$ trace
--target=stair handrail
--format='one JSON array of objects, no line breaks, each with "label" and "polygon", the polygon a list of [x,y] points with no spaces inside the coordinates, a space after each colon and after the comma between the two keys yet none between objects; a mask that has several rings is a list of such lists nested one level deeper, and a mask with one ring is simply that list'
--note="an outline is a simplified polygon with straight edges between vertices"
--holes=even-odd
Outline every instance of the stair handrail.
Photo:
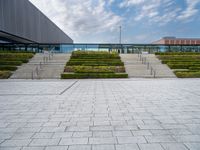
[{"label": "stair handrail", "polygon": [[150,67],[151,71],[150,69],[150,74],[153,75],[154,78],[156,78],[156,69],[151,65],[150,61],[147,60],[147,57],[142,56],[142,51],[140,51],[142,50],[138,51],[138,56],[140,61],[142,61],[142,64],[146,64],[147,66],[147,71]]}]

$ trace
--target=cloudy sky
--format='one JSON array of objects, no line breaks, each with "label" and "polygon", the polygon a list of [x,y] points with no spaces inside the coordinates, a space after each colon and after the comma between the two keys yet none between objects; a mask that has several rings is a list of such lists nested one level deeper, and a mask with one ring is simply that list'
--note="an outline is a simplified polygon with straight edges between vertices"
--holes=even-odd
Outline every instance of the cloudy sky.
[{"label": "cloudy sky", "polygon": [[74,40],[75,43],[81,42],[82,43],[119,43],[119,26],[122,26],[122,43],[149,43],[164,36],[189,37],[200,37],[200,0],[29,0]]}]

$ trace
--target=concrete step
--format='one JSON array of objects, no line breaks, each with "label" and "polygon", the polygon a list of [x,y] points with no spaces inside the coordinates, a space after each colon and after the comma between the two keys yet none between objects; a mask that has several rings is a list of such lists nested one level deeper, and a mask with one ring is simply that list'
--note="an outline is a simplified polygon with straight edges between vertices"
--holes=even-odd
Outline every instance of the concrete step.
[{"label": "concrete step", "polygon": [[[125,65],[126,71],[128,73],[129,77],[135,77],[148,78],[152,78],[155,76],[153,75],[151,75],[152,73],[150,69],[151,66],[155,72],[155,75],[157,78],[174,78],[176,77],[173,72],[166,64],[162,64],[160,60],[153,54],[148,54],[142,55],[143,59],[144,57],[146,58],[146,62],[147,63],[143,64],[138,55],[139,54],[120,54],[121,58]],[[149,69],[148,66],[148,62],[149,64]]]},{"label": "concrete step", "polygon": [[[13,79],[30,79],[34,78],[39,79],[58,79],[60,78],[60,74],[63,72],[65,64],[69,60],[70,56],[70,54],[54,54],[52,58],[46,62],[43,61],[44,55],[42,54],[36,54],[28,63],[18,67],[18,68],[13,74],[10,78]],[[37,72],[36,70],[37,67]]]}]

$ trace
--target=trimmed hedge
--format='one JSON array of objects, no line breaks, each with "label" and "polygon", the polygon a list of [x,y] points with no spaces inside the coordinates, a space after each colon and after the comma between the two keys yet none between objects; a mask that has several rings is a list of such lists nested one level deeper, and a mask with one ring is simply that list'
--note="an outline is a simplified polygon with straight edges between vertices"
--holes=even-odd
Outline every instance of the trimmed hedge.
[{"label": "trimmed hedge", "polygon": [[64,72],[77,72],[75,73],[80,72],[91,72],[106,73],[110,72],[108,73],[121,73],[125,72],[125,70],[124,66],[66,66]]},{"label": "trimmed hedge", "polygon": [[[174,72],[178,78],[195,78],[200,77],[200,53],[190,52],[168,52],[166,53],[155,53],[160,56],[157,57],[160,59],[161,59],[162,63],[166,64],[172,69],[179,69],[175,71]],[[182,69],[183,69],[183,71],[179,71]]]},{"label": "trimmed hedge", "polygon": [[66,63],[66,66],[63,74],[61,74],[61,78],[64,79],[79,79],[98,78],[126,78],[129,76],[123,72],[125,72],[124,64],[120,59],[120,57],[118,53],[114,52],[108,53],[110,52],[101,51],[95,52],[97,51],[76,51],[72,53],[70,60]]},{"label": "trimmed hedge", "polygon": [[20,61],[4,61],[0,60],[0,65],[11,65],[18,66],[22,64],[22,62]]},{"label": "trimmed hedge", "polygon": [[6,79],[8,78],[13,74],[9,71],[0,71],[0,79]]},{"label": "trimmed hedge", "polygon": [[0,58],[25,58],[29,59],[33,57],[35,55],[32,53],[0,53]]},{"label": "trimmed hedge", "polygon": [[124,66],[124,63],[119,61],[120,62],[112,62],[112,60],[109,61],[111,62],[97,61],[68,61],[66,65],[73,66],[73,65],[84,66]]},{"label": "trimmed hedge", "polygon": [[156,52],[155,55],[200,55],[200,53],[198,52]]},{"label": "trimmed hedge", "polygon": [[162,63],[165,64],[169,63],[173,64],[180,63],[178,64],[183,63],[195,63],[200,64],[200,60],[162,60]]},{"label": "trimmed hedge", "polygon": [[80,73],[68,74],[65,73],[61,74],[61,79],[85,79],[94,78],[92,79],[99,78],[128,78],[128,74],[123,73],[123,74],[107,73]]},{"label": "trimmed hedge", "polygon": [[178,72],[179,71],[175,72],[176,76],[180,78],[200,78],[200,71],[196,72],[184,72],[182,71]]},{"label": "trimmed hedge", "polygon": [[192,63],[181,64],[177,63],[178,64],[167,63],[168,66],[172,69],[189,69],[191,67],[200,67],[200,64],[196,64]]},{"label": "trimmed hedge", "polygon": [[25,58],[0,58],[0,61],[20,61],[24,63],[26,63],[30,60],[29,59]]},{"label": "trimmed hedge", "polygon": [[78,58],[82,59],[95,58],[103,59],[110,58],[120,58],[117,52],[109,52],[111,53],[103,51],[97,51],[99,52],[95,51],[75,51],[73,52],[72,53],[71,58]]},{"label": "trimmed hedge", "polygon": [[0,65],[0,70],[6,70],[13,71],[17,70],[17,67],[16,66],[4,65]]}]

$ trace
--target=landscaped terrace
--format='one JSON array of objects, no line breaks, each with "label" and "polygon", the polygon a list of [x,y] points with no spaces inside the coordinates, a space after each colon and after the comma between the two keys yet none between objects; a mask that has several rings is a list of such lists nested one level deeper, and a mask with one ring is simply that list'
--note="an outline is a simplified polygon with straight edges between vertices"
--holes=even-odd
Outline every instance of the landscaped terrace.
[{"label": "landscaped terrace", "polygon": [[177,77],[182,78],[200,78],[200,53],[192,52],[166,52],[164,53],[156,53],[157,57],[161,60],[163,64],[167,64],[170,68],[174,70],[174,74],[175,73]]},{"label": "landscaped terrace", "polygon": [[120,59],[120,57],[118,53],[114,52],[107,52],[101,51],[97,52],[91,51],[75,51],[74,53],[73,51],[70,59],[67,63],[65,67],[64,72],[61,76],[62,79],[70,79],[77,78],[75,79],[90,78],[127,78],[128,76],[125,72],[124,64]]},{"label": "landscaped terrace", "polygon": [[29,59],[33,57],[35,55],[32,53],[23,52],[9,51],[0,51],[0,79],[5,79],[9,78],[12,74],[13,71],[17,70],[17,66],[19,66],[23,64],[23,63],[27,63],[29,60]]}]

